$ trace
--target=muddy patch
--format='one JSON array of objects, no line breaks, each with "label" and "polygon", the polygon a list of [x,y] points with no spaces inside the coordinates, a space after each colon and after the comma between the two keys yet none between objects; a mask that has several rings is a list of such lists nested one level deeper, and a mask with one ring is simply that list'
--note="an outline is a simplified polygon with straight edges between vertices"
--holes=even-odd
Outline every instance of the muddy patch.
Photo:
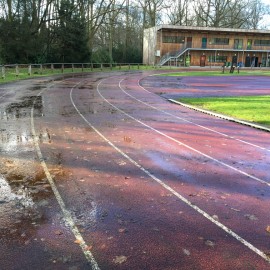
[{"label": "muddy patch", "polygon": [[33,86],[28,88],[29,91],[41,91],[41,90],[46,88],[47,86],[44,84],[36,84],[38,85],[33,85]]},{"label": "muddy patch", "polygon": [[30,224],[34,225],[39,224],[44,220],[43,212],[40,207],[40,203],[50,197],[52,193],[42,169],[38,164],[33,164],[33,162],[27,161],[4,159],[0,159],[0,208],[2,214],[0,220],[0,234],[9,235],[9,234],[14,235],[20,231],[20,226],[25,226]]},{"label": "muddy patch", "polygon": [[32,161],[22,161],[17,159],[13,160],[9,159],[2,159],[0,162],[1,169],[0,170],[0,175],[2,175],[2,179],[5,179],[6,183],[10,186],[13,194],[19,194],[23,191],[27,193],[32,199],[34,203],[42,199],[51,194],[51,190],[50,186],[47,181],[45,173],[40,165]]},{"label": "muddy patch", "polygon": [[39,117],[43,116],[43,106],[42,97],[40,96],[30,96],[22,98],[22,101],[18,102],[11,103],[7,105],[4,111],[0,111],[0,120],[19,119],[29,117],[31,116],[31,109],[34,105],[34,111],[35,117]]},{"label": "muddy patch", "polygon": [[[38,162],[15,159],[2,158],[0,161],[0,209],[1,213],[0,220],[0,237],[9,241],[15,241],[24,244],[33,236],[34,236],[41,225],[47,222],[48,218],[47,214],[50,210],[53,197],[53,193],[50,185],[42,168]],[[52,178],[56,181],[65,178],[66,180],[67,175],[61,165],[53,165],[49,168]],[[62,158],[57,155],[57,159]]]},{"label": "muddy patch", "polygon": [[20,191],[16,193],[12,191],[11,187],[8,182],[4,177],[3,175],[0,175],[0,204],[8,203],[14,201],[23,206],[27,208],[27,207],[31,207],[34,205],[33,200],[29,197],[25,191],[26,190],[21,189]]},{"label": "muddy patch", "polygon": [[87,90],[92,89],[93,89],[93,85],[83,85],[78,88],[79,89],[89,89]]}]

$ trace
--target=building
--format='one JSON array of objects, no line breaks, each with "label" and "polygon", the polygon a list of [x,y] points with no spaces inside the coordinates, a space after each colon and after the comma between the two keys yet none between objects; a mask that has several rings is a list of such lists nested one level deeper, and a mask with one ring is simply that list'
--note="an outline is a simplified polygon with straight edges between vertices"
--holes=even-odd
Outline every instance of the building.
[{"label": "building", "polygon": [[225,63],[228,67],[232,64],[236,66],[255,67],[270,67],[270,31],[264,30],[233,29],[204,27],[181,26],[169,25],[161,25],[144,30],[143,55],[143,60],[144,64],[152,65],[197,66],[221,66]]}]

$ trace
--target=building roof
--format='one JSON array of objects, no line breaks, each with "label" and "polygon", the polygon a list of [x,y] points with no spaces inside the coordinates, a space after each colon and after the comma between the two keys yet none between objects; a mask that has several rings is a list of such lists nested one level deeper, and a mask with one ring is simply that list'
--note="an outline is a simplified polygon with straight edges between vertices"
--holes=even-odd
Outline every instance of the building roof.
[{"label": "building roof", "polygon": [[248,34],[255,35],[253,34],[260,35],[270,35],[270,30],[259,30],[247,29],[227,28],[207,27],[186,26],[174,25],[159,25],[161,26],[156,26],[156,31],[165,30],[172,30],[184,32],[187,31],[191,31],[210,32],[229,33],[237,33]]}]

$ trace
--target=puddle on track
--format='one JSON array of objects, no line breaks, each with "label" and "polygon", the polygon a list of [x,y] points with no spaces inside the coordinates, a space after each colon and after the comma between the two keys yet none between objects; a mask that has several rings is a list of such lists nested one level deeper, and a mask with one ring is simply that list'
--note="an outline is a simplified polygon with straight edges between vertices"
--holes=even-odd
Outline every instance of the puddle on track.
[{"label": "puddle on track", "polygon": [[[15,241],[17,243],[22,243],[23,245],[34,236],[44,223],[48,222],[48,218],[47,213],[51,206],[51,200],[53,197],[53,193],[42,168],[38,162],[33,160],[32,161],[28,160],[5,158],[0,158],[0,209],[1,213],[0,218],[0,238],[5,242]],[[60,165],[54,165],[50,170],[53,177],[58,181],[61,179],[66,181],[67,175],[66,171]],[[59,218],[61,221],[62,217],[60,214]]]},{"label": "puddle on track", "polygon": [[38,211],[33,199],[30,195],[29,191],[22,186],[16,188],[12,187],[12,186],[4,176],[0,174],[0,209],[1,213],[0,220],[0,237],[5,241],[10,241],[12,240],[19,241],[24,239],[20,236],[30,229],[30,226],[41,220],[42,214]]},{"label": "puddle on track", "polygon": [[[17,151],[17,147],[24,145],[25,146],[33,147],[33,136],[30,132],[29,130],[21,131],[20,134],[17,130],[17,133],[10,131],[5,130],[7,129],[1,129],[0,132],[0,151],[3,152],[12,152]],[[37,135],[37,139],[40,144],[45,143],[50,143],[52,142],[52,138],[49,130],[47,129],[42,131]]]},{"label": "puddle on track", "polygon": [[33,201],[31,197],[27,196],[27,193],[23,190],[17,193],[12,192],[12,190],[9,184],[5,178],[1,175],[0,176],[0,202],[1,204],[6,203],[13,201],[16,201],[23,205],[25,207],[31,207],[34,205]]}]

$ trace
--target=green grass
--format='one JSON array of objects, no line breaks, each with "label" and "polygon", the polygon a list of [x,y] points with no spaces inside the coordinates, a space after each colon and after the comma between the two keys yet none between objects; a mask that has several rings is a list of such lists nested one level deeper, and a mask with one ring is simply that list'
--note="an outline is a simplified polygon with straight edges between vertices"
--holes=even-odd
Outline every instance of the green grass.
[{"label": "green grass", "polygon": [[270,96],[240,96],[236,97],[229,97],[191,98],[182,98],[177,100],[184,103],[185,103],[208,110],[224,114],[239,119],[260,124],[266,126],[270,126]]},{"label": "green grass", "polygon": [[223,74],[221,68],[220,69],[220,70],[215,70],[211,71],[207,70],[203,71],[189,71],[175,72],[157,75],[158,76],[173,76],[173,77],[177,76],[181,77],[192,76],[270,76],[270,71],[268,70],[240,70],[239,74],[236,69],[234,73],[230,73],[228,68],[224,70],[226,71]]},{"label": "green grass", "polygon": [[0,84],[3,83],[13,82],[15,81],[37,77],[56,75],[63,74],[85,73],[90,72],[98,72],[102,71],[107,72],[113,71],[142,70],[155,70],[156,68],[152,66],[136,65],[130,65],[130,67],[127,63],[126,65],[121,65],[121,67],[118,65],[115,67],[110,68],[109,66],[97,67],[92,69],[89,67],[83,69],[83,71],[81,67],[75,67],[72,71],[72,68],[64,68],[64,69],[63,73],[61,68],[51,70],[50,67],[44,68],[42,70],[38,67],[32,68],[32,74],[28,76],[28,68],[26,67],[20,68],[19,66],[19,73],[16,77],[16,72],[15,67],[11,68],[6,68],[6,71],[5,78],[1,78],[1,69],[0,72]]}]

